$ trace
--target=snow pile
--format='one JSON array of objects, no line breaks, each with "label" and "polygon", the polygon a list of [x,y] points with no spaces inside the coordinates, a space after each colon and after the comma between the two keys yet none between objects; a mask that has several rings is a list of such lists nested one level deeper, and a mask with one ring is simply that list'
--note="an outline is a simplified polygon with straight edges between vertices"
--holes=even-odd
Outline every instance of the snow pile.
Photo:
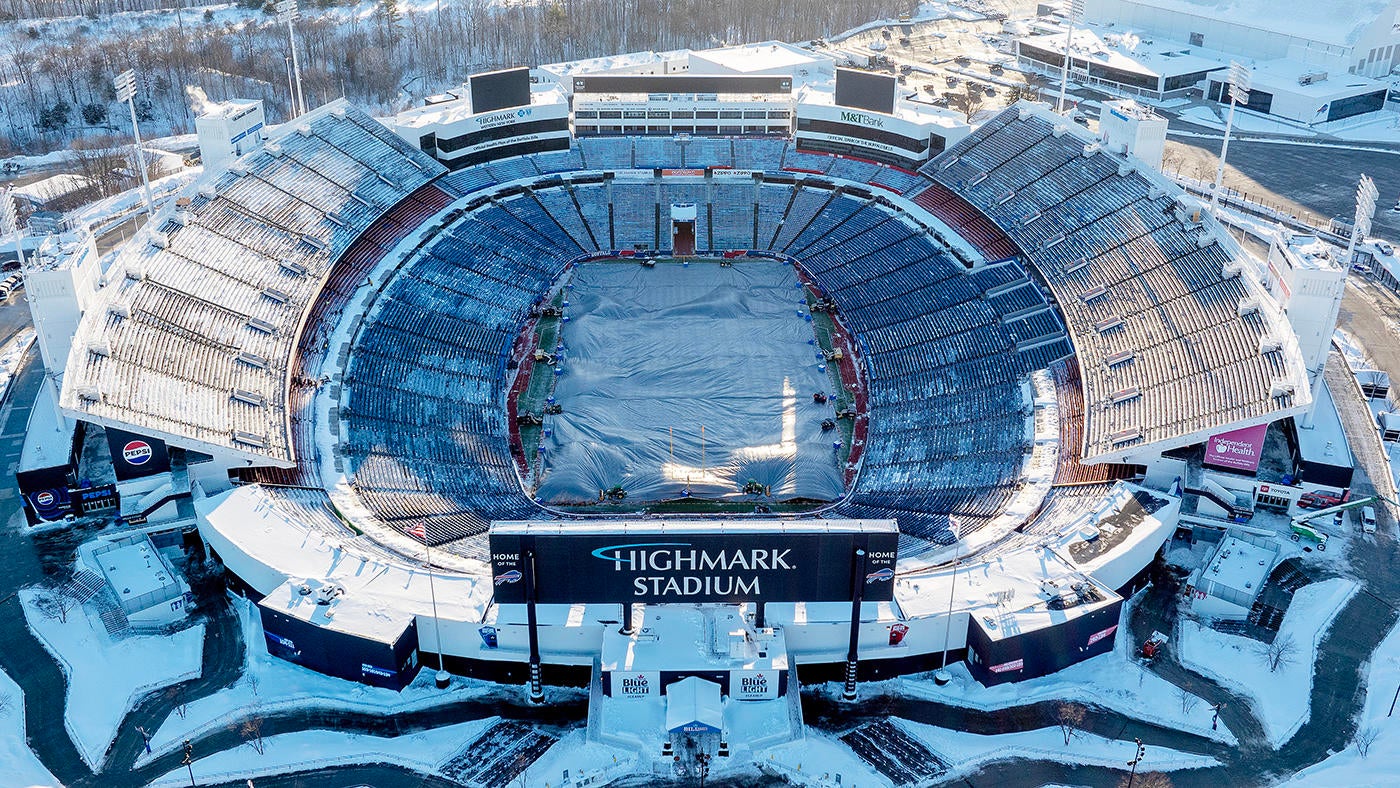
[{"label": "snow pile", "polygon": [[21,689],[4,673],[0,671],[0,775],[4,780],[4,784],[21,788],[55,788],[60,785],[57,779],[43,766],[27,744],[26,737],[24,700]]},{"label": "snow pile", "polygon": [[[1400,770],[1400,715],[1390,715],[1400,680],[1400,626],[1396,626],[1373,654],[1368,672],[1366,701],[1357,721],[1357,734],[1346,749],[1295,775],[1288,784],[1300,786],[1343,785],[1358,788],[1376,787],[1393,785]],[[1368,750],[1366,755],[1360,754],[1363,747]]]},{"label": "snow pile", "polygon": [[[194,780],[199,784],[206,785],[333,766],[378,763],[394,764],[433,774],[439,765],[454,755],[499,718],[493,717],[390,738],[328,730],[310,730],[273,736],[261,740],[259,753],[252,742],[195,760],[193,767]],[[190,773],[183,765],[149,784],[153,786],[184,786],[190,783]]]},{"label": "snow pile", "polygon": [[80,605],[68,610],[66,623],[43,613],[37,605],[52,592],[27,587],[18,592],[29,628],[59,663],[67,678],[67,702],[65,708],[65,726],[81,756],[93,769],[100,769],[121,721],[140,698],[151,691],[201,675],[204,628],[203,623],[170,635],[135,636],[112,642],[98,617]]},{"label": "snow pile", "polygon": [[1235,693],[1249,698],[1272,747],[1279,748],[1294,735],[1308,717],[1314,664],[1318,645],[1336,615],[1360,587],[1352,580],[1337,578],[1306,586],[1295,594],[1275,640],[1276,644],[1290,638],[1295,652],[1282,661],[1276,671],[1269,671],[1267,645],[1253,639],[1224,634],[1190,621],[1182,622],[1179,652],[1181,665],[1218,681]]}]

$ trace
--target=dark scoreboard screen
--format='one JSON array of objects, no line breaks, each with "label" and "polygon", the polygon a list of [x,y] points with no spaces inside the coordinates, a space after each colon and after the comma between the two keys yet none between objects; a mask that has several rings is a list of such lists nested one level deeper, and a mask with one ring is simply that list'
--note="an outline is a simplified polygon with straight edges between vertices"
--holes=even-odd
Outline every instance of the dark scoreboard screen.
[{"label": "dark scoreboard screen", "polygon": [[885,114],[892,114],[897,84],[896,77],[849,69],[838,69],[836,70],[835,103],[839,106],[865,110]]},{"label": "dark scoreboard screen", "polygon": [[469,79],[472,113],[482,113],[508,108],[530,105],[531,95],[529,72],[527,68],[512,69],[473,75]]}]

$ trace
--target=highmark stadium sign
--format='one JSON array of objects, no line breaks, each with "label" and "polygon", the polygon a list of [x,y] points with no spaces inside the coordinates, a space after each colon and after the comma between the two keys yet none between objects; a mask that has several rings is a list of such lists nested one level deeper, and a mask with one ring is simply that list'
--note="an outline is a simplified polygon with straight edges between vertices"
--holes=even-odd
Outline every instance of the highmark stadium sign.
[{"label": "highmark stadium sign", "polygon": [[496,603],[508,604],[526,602],[526,551],[533,552],[536,602],[548,604],[648,602],[850,601],[857,573],[865,600],[884,601],[892,599],[898,533],[892,521],[850,521],[838,528],[832,520],[833,529],[784,531],[731,528],[704,531],[692,528],[679,532],[652,529],[645,531],[620,528],[611,533],[563,533],[552,523],[537,529],[528,523],[512,523],[493,528],[489,535]]}]

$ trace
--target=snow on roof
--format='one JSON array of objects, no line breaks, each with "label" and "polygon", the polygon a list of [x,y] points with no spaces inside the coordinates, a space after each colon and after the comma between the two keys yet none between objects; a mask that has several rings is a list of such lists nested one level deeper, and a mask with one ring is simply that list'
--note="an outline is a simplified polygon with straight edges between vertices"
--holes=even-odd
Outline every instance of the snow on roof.
[{"label": "snow on roof", "polygon": [[683,57],[689,50],[678,50],[659,52],[648,50],[586,59],[541,65],[539,69],[548,73],[561,77],[583,74],[605,73],[621,69],[632,69],[643,66],[663,63]]},{"label": "snow on roof", "polygon": [[1348,440],[1336,409],[1329,385],[1325,382],[1319,387],[1310,427],[1299,427],[1297,431],[1299,456],[1305,461],[1341,467],[1354,467],[1355,463]]},{"label": "snow on roof", "polygon": [[1323,2],[1293,2],[1282,8],[1278,0],[1123,0],[1124,4],[1143,5],[1162,11],[1169,11],[1223,21],[1243,27],[1280,33],[1308,40],[1341,45],[1354,45],[1364,30],[1392,5],[1392,0],[1327,0]]},{"label": "snow on roof", "polygon": [[[901,96],[907,92],[902,89],[894,104],[894,112],[889,116],[909,122],[921,124],[935,124],[946,127],[957,126],[966,127],[965,117],[956,111],[921,102],[908,100]],[[830,106],[835,106],[834,80],[804,83],[797,91],[797,100],[799,104],[816,104]],[[866,114],[884,114],[865,110],[860,111]]]},{"label": "snow on roof", "polygon": [[[953,611],[968,613],[982,622],[989,637],[996,640],[1006,634],[1021,633],[1053,625],[1099,609],[1120,599],[1115,592],[1082,573],[1054,550],[1041,546],[1034,547],[897,578],[895,594],[897,602],[909,619],[946,615],[951,597]],[[1076,600],[1075,588],[1087,589],[1093,599],[1059,608],[1055,599]]]},{"label": "snow on roof", "polygon": [[[381,638],[396,637],[408,616],[433,614],[428,575],[423,566],[402,556],[387,555],[378,545],[361,544],[364,539],[347,530],[341,538],[305,523],[309,520],[284,507],[277,491],[258,485],[245,485],[215,496],[195,501],[202,533],[230,569],[261,593],[274,594],[272,608],[339,631]],[[433,577],[437,616],[450,621],[481,621],[491,597],[490,578],[436,570]],[[329,619],[308,608],[303,610],[291,597],[304,583],[314,588],[332,585],[344,590],[336,598],[336,611]]]},{"label": "snow on roof", "polygon": [[62,173],[12,189],[16,197],[21,198],[39,206],[86,188],[92,184],[91,180],[85,176],[76,174]]},{"label": "snow on roof", "polygon": [[[444,124],[470,117],[477,114],[473,109],[469,92],[464,85],[457,93],[446,94],[446,100],[420,107],[410,109],[395,116],[392,121],[397,128],[417,128],[429,125]],[[531,107],[545,106],[565,103],[567,99],[562,91],[558,86],[551,85],[541,89],[537,87],[532,88],[530,102]],[[513,107],[486,113],[490,115],[517,111]]]},{"label": "snow on roof", "polygon": [[25,435],[18,471],[34,470],[68,465],[76,422],[67,418],[57,406],[58,397],[52,377],[46,376],[42,379],[40,391],[31,409]]},{"label": "snow on roof", "polygon": [[139,535],[93,551],[93,558],[120,601],[124,604],[164,589],[174,592],[178,590],[178,585],[170,568],[145,534]]},{"label": "snow on roof", "polygon": [[[1386,84],[1374,79],[1344,72],[1340,73],[1291,59],[1278,59],[1254,62],[1251,66],[1251,88],[1276,93],[1290,93],[1324,100],[1387,90]],[[1313,80],[1308,84],[1301,84],[1299,80],[1303,75],[1326,73],[1326,78]]]},{"label": "snow on roof", "polygon": [[1237,590],[1255,593],[1259,591],[1272,568],[1277,554],[1274,550],[1267,549],[1231,536],[1223,540],[1208,563],[1200,569],[1196,586],[1203,586],[1210,580]]},{"label": "snow on roof", "polygon": [[1335,252],[1331,246],[1314,235],[1299,235],[1289,233],[1286,240],[1287,248],[1291,254],[1291,261],[1297,268],[1313,270],[1337,270],[1341,267],[1338,262],[1333,259]]},{"label": "snow on roof", "polygon": [[784,42],[770,41],[691,52],[692,70],[694,61],[702,61],[737,74],[770,72],[780,69],[787,69],[794,72],[805,67],[815,68],[820,63],[827,60],[799,47]]},{"label": "snow on roof", "polygon": [[[1156,39],[1149,43],[1141,40],[1137,36],[1088,27],[1077,27],[1074,31],[1072,50],[1074,58],[1087,60],[1096,64],[1132,73],[1160,76],[1172,76],[1226,68],[1227,64],[1220,60],[1202,56],[1200,47],[1190,47],[1183,43]],[[1025,36],[1020,40],[1032,46],[1057,53],[1064,52],[1065,32]]]},{"label": "snow on roof", "polygon": [[697,724],[719,732],[723,725],[723,709],[719,684],[692,675],[667,686],[666,727],[668,731],[693,730]]},{"label": "snow on roof", "polygon": [[[781,629],[753,630],[736,606],[690,606],[668,605],[646,607],[641,627],[632,635],[622,635],[617,627],[611,627],[604,633],[601,649],[601,669],[635,671],[676,670],[788,669],[787,645]],[[849,605],[845,605],[847,620],[849,616]]]}]

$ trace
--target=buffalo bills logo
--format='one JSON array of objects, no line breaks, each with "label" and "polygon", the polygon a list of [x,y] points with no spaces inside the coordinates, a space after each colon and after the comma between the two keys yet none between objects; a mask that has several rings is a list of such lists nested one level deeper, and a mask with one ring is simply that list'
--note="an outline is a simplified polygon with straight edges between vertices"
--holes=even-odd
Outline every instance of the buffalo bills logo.
[{"label": "buffalo bills logo", "polygon": [[867,574],[866,579],[867,584],[872,583],[890,581],[894,578],[895,574],[893,569],[889,568],[883,568],[874,572]]},{"label": "buffalo bills logo", "polygon": [[522,579],[522,573],[518,570],[511,570],[494,577],[494,584],[497,586],[518,582]]}]

